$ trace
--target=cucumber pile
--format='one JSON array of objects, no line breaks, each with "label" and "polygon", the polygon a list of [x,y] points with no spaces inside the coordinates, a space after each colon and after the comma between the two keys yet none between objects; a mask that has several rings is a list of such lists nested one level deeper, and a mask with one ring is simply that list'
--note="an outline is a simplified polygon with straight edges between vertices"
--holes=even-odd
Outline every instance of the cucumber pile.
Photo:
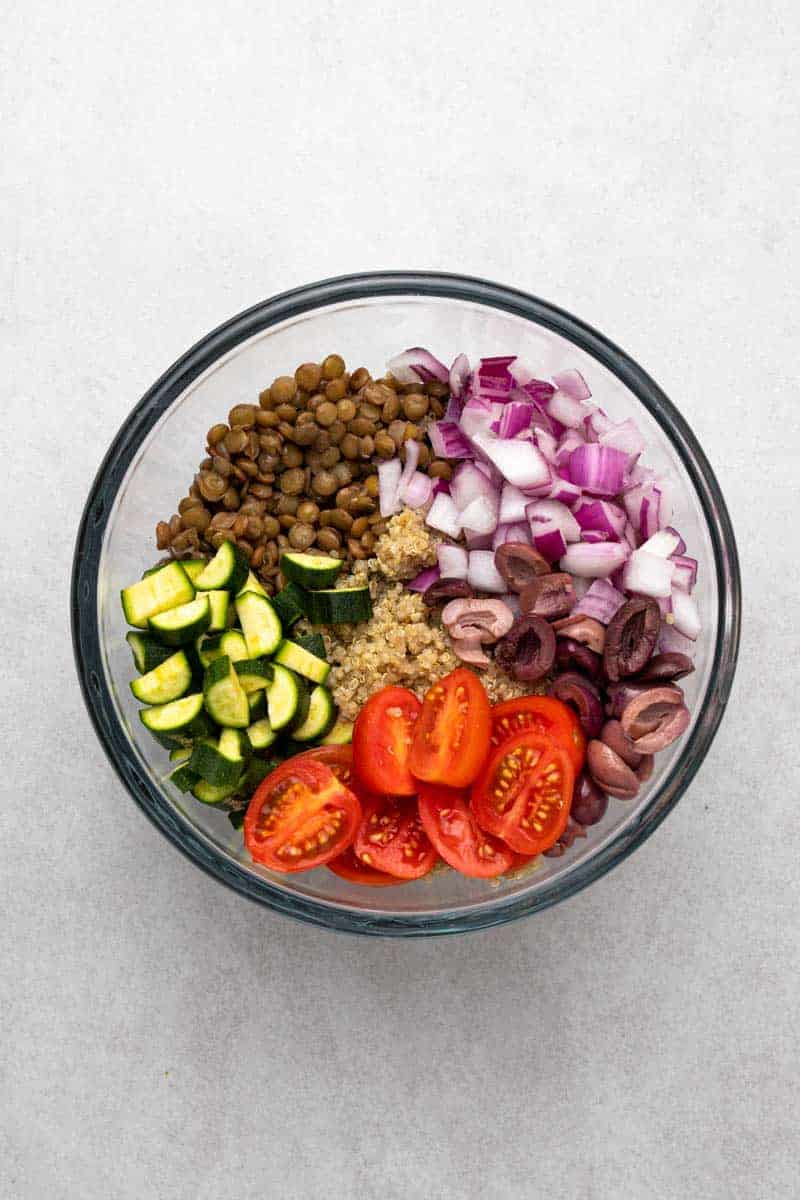
[{"label": "cucumber pile", "polygon": [[291,637],[291,628],[303,617],[321,625],[366,620],[372,614],[368,587],[336,590],[333,585],[342,564],[325,556],[285,553],[280,564],[287,585],[271,600],[251,571],[243,552],[230,541],[223,543],[209,562],[191,559],[154,568],[121,592],[123,612],[133,629],[126,635],[139,676],[130,683],[133,694],[144,706],[139,713],[142,723],[169,753],[173,767],[168,778],[178,788],[206,804],[226,806],[249,795],[278,762],[313,745],[350,742],[351,725],[339,721],[331,693],[325,685],[331,669],[320,633]]}]

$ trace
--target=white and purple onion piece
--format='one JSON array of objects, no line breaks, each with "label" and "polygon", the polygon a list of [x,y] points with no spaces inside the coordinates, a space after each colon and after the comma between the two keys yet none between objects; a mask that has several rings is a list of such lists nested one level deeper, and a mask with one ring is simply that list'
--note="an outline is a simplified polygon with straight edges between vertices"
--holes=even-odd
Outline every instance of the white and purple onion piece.
[{"label": "white and purple onion piece", "polygon": [[455,421],[444,419],[433,423],[429,426],[428,433],[434,453],[439,457],[451,459],[471,459],[474,455],[474,449],[471,444]]},{"label": "white and purple onion piece", "polygon": [[551,563],[555,562],[565,554],[567,549],[567,544],[562,528],[554,521],[538,521],[531,524],[531,531],[534,547],[546,559]]},{"label": "white and purple onion piece", "polygon": [[632,553],[625,566],[623,573],[623,583],[626,591],[657,599],[670,597],[672,589],[673,564],[668,560],[640,549]]},{"label": "white and purple onion piece", "polygon": [[496,550],[501,545],[511,542],[521,544],[532,545],[532,539],[528,524],[521,523],[501,524],[497,526],[492,541],[492,549]]},{"label": "white and purple onion piece", "polygon": [[581,542],[570,545],[561,559],[560,569],[575,576],[589,578],[607,578],[620,568],[631,552],[625,543],[607,542],[594,544]]},{"label": "white and purple onion piece", "polygon": [[598,440],[599,444],[607,446],[623,451],[628,457],[626,470],[631,470],[644,450],[646,445],[644,438],[635,422],[630,418],[613,426],[600,433]]},{"label": "white and purple onion piece", "polygon": [[571,481],[592,495],[609,498],[614,497],[620,492],[627,464],[627,455],[622,451],[595,443],[588,443],[575,448],[570,455],[567,467],[569,477]]},{"label": "white and purple onion piece", "polygon": [[525,515],[531,526],[531,530],[535,535],[535,524],[542,522],[555,522],[561,530],[567,543],[577,542],[581,540],[581,528],[575,517],[565,505],[557,501],[546,499],[532,501],[526,506]]},{"label": "white and purple onion piece", "polygon": [[454,360],[449,370],[449,386],[451,395],[459,399],[468,387],[471,371],[469,360],[465,354],[461,353]]},{"label": "white and purple onion piece", "polygon": [[517,440],[499,439],[479,433],[473,440],[508,482],[528,492],[541,489],[542,493],[550,489],[551,475],[549,466],[543,455],[531,442]]},{"label": "white and purple onion piece", "polygon": [[624,510],[610,501],[587,497],[581,499],[573,508],[573,513],[577,523],[583,531],[592,530],[603,532],[610,538],[614,540],[622,540],[626,522],[626,514]]},{"label": "white and purple onion piece", "polygon": [[399,497],[399,488],[402,475],[402,465],[398,457],[379,463],[377,469],[379,484],[379,507],[381,517],[387,518],[399,512],[402,506]]},{"label": "white and purple onion piece", "polygon": [[592,394],[582,374],[576,369],[567,369],[567,370],[553,374],[552,378],[555,386],[576,401],[582,401],[590,399]]},{"label": "white and purple onion piece", "polygon": [[556,390],[547,402],[546,411],[551,418],[570,429],[581,429],[586,416],[586,407],[584,403],[575,399],[562,390]]},{"label": "white and purple onion piece", "polygon": [[597,578],[591,584],[584,595],[577,601],[570,615],[585,615],[607,625],[619,609],[626,601],[626,596],[615,588],[607,579]]},{"label": "white and purple onion piece", "polygon": [[449,372],[447,367],[427,350],[419,347],[409,349],[395,356],[387,362],[387,369],[400,383],[407,384],[421,382],[426,383],[435,379],[449,385]]},{"label": "white and purple onion piece", "polygon": [[[436,495],[426,517],[426,522],[430,527],[446,534],[454,539],[458,537],[462,527],[458,509],[451,495],[442,492]],[[379,473],[383,463],[378,466]]]},{"label": "white and purple onion piece", "polygon": [[441,543],[437,548],[437,560],[440,573],[442,578],[466,579],[468,570],[468,552],[463,546]]},{"label": "white and purple onion piece", "polygon": [[403,487],[401,485],[401,498],[410,508],[414,509],[422,507],[430,501],[434,490],[434,480],[420,471],[415,471]]},{"label": "white and purple onion piece", "polygon": [[501,523],[509,524],[526,521],[525,509],[530,502],[530,498],[519,489],[506,482],[502,488],[500,503],[499,519]]},{"label": "white and purple onion piece", "polygon": [[664,529],[658,531],[652,535],[642,544],[641,549],[659,557],[670,558],[677,552],[677,547],[681,539],[676,532]]},{"label": "white and purple onion piece", "polygon": [[697,604],[693,597],[681,590],[675,589],[672,593],[672,622],[676,630],[685,637],[694,642],[697,638],[701,630],[701,623],[699,611]]},{"label": "white and purple onion piece", "polygon": [[503,594],[506,590],[507,585],[495,567],[493,550],[473,550],[469,552],[469,557],[467,581],[476,591]]},{"label": "white and purple onion piece", "polygon": [[440,578],[440,569],[437,565],[436,567],[427,568],[421,572],[413,579],[405,585],[407,589],[417,592],[425,592],[429,586],[435,582]]},{"label": "white and purple onion piece", "polygon": [[694,558],[681,554],[672,556],[673,568],[673,587],[688,593],[692,592],[696,583],[698,571],[698,562]]}]

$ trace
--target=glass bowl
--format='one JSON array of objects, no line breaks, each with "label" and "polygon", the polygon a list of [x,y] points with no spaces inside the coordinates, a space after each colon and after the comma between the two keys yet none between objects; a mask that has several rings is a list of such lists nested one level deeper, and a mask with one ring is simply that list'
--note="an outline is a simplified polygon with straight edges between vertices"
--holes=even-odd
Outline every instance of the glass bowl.
[{"label": "glass bowl", "polygon": [[[302,287],[255,306],[206,336],[165,373],[136,406],[110,447],[91,490],[77,537],[71,595],[74,649],[86,704],[106,753],[134,799],[160,830],[198,865],[245,896],[285,914],[337,930],[388,935],[419,935],[479,929],[530,914],[570,895],[604,874],[651,834],[683,794],[705,756],[723,713],[735,670],[740,614],[740,579],[734,537],[726,507],[709,463],[684,419],[650,377],[623,352],[578,319],[530,295],[481,280],[443,274],[392,272],[343,277]],[[324,868],[306,874],[279,876],[251,863],[225,813],[180,793],[166,782],[168,756],[143,728],[129,686],[133,671],[118,593],[159,557],[154,544],[154,524],[174,512],[200,460],[206,431],[237,402],[252,402],[273,377],[334,351],[380,375],[389,356],[410,345],[425,345],[447,362],[463,350],[472,359],[498,353],[519,353],[545,376],[574,365],[584,373],[595,396],[615,420],[634,415],[648,440],[647,465],[669,470],[678,481],[680,497],[675,522],[701,566],[697,596],[703,620],[694,673],[684,681],[693,722],[684,737],[657,757],[655,772],[634,803],[612,800],[605,818],[560,858],[544,858],[526,874],[497,881],[469,879],[447,870],[393,889],[371,889],[349,884]]]}]

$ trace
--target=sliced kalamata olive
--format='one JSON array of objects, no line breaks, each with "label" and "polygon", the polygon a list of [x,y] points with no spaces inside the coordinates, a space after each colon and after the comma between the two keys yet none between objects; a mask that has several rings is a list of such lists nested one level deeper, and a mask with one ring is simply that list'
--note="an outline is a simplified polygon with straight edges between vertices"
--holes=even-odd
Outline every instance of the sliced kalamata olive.
[{"label": "sliced kalamata olive", "polygon": [[560,670],[568,670],[573,669],[581,671],[592,679],[597,679],[600,673],[602,665],[602,659],[591,651],[587,646],[568,637],[558,636],[556,644],[556,664]]},{"label": "sliced kalamata olive", "polygon": [[637,679],[644,681],[676,681],[688,675],[694,671],[694,664],[688,656],[678,652],[666,652],[653,656],[647,663],[644,669],[638,674]]},{"label": "sliced kalamata olive", "polygon": [[641,757],[641,762],[635,769],[636,774],[641,783],[646,782],[651,777],[654,766],[654,756],[651,754],[646,754]]},{"label": "sliced kalamata olive", "polygon": [[449,578],[444,577],[434,581],[423,594],[423,600],[426,605],[432,607],[455,598],[471,598],[474,594],[472,589],[466,580]]},{"label": "sliced kalamata olive", "polygon": [[618,720],[613,719],[606,722],[601,731],[600,740],[610,747],[634,770],[638,768],[642,759],[642,755],[636,748],[634,744],[627,736]]},{"label": "sliced kalamata olive", "polygon": [[671,707],[665,712],[657,726],[634,740],[637,750],[646,755],[652,755],[666,748],[685,732],[690,722],[690,714],[688,708],[682,704]]},{"label": "sliced kalamata olive", "polygon": [[548,688],[548,695],[568,704],[576,711],[583,729],[589,738],[596,738],[600,734],[604,718],[602,701],[598,690],[593,683],[584,676],[576,672],[566,672],[555,679]]},{"label": "sliced kalamata olive", "polygon": [[[606,707],[607,714],[611,717],[619,718],[630,701],[653,690],[654,685],[650,683],[630,681],[608,684],[606,691],[607,700]],[[675,685],[665,684],[664,687],[674,687],[675,703],[680,703],[683,699],[683,692]]]},{"label": "sliced kalamata olive", "polygon": [[573,819],[583,826],[591,826],[600,821],[606,812],[608,804],[608,796],[597,785],[588,773],[584,771],[576,780],[570,814]]},{"label": "sliced kalamata olive", "polygon": [[574,640],[587,645],[590,650],[597,654],[602,655],[604,650],[606,635],[606,629],[604,625],[595,619],[578,614],[555,622],[553,627],[557,634],[564,634]]},{"label": "sliced kalamata olive", "polygon": [[521,593],[525,587],[539,577],[550,573],[550,565],[544,557],[532,547],[520,543],[506,542],[495,550],[495,567],[512,592]]},{"label": "sliced kalamata olive", "polygon": [[[652,686],[638,695],[631,698],[625,706],[620,717],[621,724],[624,732],[633,742],[659,727],[665,718],[671,715],[674,709],[683,704],[683,694],[680,688],[674,685]],[[640,753],[649,753],[649,750],[642,750],[636,745]]]},{"label": "sliced kalamata olive", "polygon": [[559,839],[547,850],[543,852],[546,857],[561,857],[577,838],[586,838],[586,830],[583,825],[573,819],[570,814],[567,826]]},{"label": "sliced kalamata olive", "polygon": [[520,608],[522,613],[542,617],[548,620],[555,620],[570,613],[577,600],[571,575],[564,573],[555,573],[542,576],[527,585],[522,591],[520,597]]},{"label": "sliced kalamata olive", "polygon": [[551,669],[555,655],[555,636],[550,625],[540,617],[524,615],[517,618],[509,631],[498,644],[495,653],[495,660],[500,668],[521,681],[533,681],[543,678]]},{"label": "sliced kalamata olive", "polygon": [[657,640],[661,623],[661,615],[657,602],[647,597],[637,597],[626,602],[609,622],[606,632],[604,656],[604,664],[607,676],[613,682],[635,674],[643,669],[651,656]]},{"label": "sliced kalamata olive", "polygon": [[634,772],[614,750],[599,740],[591,740],[587,748],[587,766],[592,778],[599,788],[611,795],[621,799],[631,799],[638,793],[639,781]]}]

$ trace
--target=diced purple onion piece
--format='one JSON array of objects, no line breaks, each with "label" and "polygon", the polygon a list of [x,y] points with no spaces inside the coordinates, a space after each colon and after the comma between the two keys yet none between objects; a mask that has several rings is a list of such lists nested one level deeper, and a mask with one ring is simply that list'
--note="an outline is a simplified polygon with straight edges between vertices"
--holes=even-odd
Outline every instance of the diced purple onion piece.
[{"label": "diced purple onion piece", "polygon": [[[452,496],[440,492],[434,499],[425,519],[428,526],[446,534],[453,538],[457,538],[462,527],[458,510]],[[380,464],[378,468],[379,474],[381,467],[385,464]],[[390,463],[397,460],[389,460]]]},{"label": "diced purple onion piece", "polygon": [[504,483],[501,494],[499,519],[501,523],[508,524],[525,521],[526,517],[525,511],[530,499],[519,489],[508,483]]},{"label": "diced purple onion piece", "polygon": [[497,570],[494,561],[494,550],[471,550],[469,554],[467,581],[477,591],[501,594],[506,593],[506,584]]},{"label": "diced purple onion piece", "polygon": [[439,457],[451,459],[470,459],[474,457],[474,449],[454,420],[440,420],[431,424],[428,429],[428,433],[434,453]]},{"label": "diced purple onion piece", "polygon": [[618,424],[614,425],[599,434],[598,440],[599,444],[607,446],[623,451],[627,456],[626,470],[630,471],[646,446],[645,440],[638,427],[633,419],[628,419]]},{"label": "diced purple onion piece", "polygon": [[552,378],[557,388],[563,391],[574,400],[581,401],[590,399],[592,394],[582,374],[577,369],[569,369],[558,373],[553,374]]},{"label": "diced purple onion piece", "polygon": [[598,443],[590,443],[578,447],[572,451],[568,464],[569,479],[576,484],[593,495],[612,497],[618,494],[621,488],[627,462],[625,452],[609,447],[602,446]]},{"label": "diced purple onion piece", "polygon": [[437,566],[425,569],[405,585],[407,589],[418,592],[425,592],[429,586],[440,578],[440,568]]},{"label": "diced purple onion piece", "polygon": [[537,523],[547,523],[554,522],[561,530],[567,543],[580,541],[581,531],[579,524],[566,505],[554,500],[542,499],[528,504],[525,510],[525,515],[535,536]]},{"label": "diced purple onion piece", "polygon": [[379,463],[377,468],[379,483],[379,503],[380,515],[386,518],[400,511],[402,506],[399,497],[399,489],[402,472],[402,465],[398,457]]},{"label": "diced purple onion piece", "polygon": [[679,536],[673,532],[665,529],[658,531],[652,535],[642,544],[641,549],[658,557],[669,558],[675,554],[679,540]]},{"label": "diced purple onion piece", "polygon": [[471,372],[469,360],[465,354],[461,353],[453,361],[448,373],[450,393],[457,399],[463,395],[468,386]]},{"label": "diced purple onion piece", "polygon": [[696,641],[702,627],[698,606],[693,597],[686,592],[676,589],[672,592],[672,619],[671,623],[680,634],[692,641]]},{"label": "diced purple onion piece", "polygon": [[654,598],[667,598],[671,595],[673,566],[670,561],[652,554],[639,548],[632,553],[625,566],[623,573],[623,583],[626,591]]},{"label": "diced purple onion piece", "polygon": [[466,579],[468,567],[468,553],[463,546],[441,543],[437,548],[437,560],[441,578]]},{"label": "diced purple onion piece", "polygon": [[586,413],[585,405],[573,398],[564,391],[558,389],[547,401],[546,410],[549,416],[568,428],[577,429],[582,428]]},{"label": "diced purple onion piece", "polygon": [[560,558],[566,553],[567,545],[563,532],[558,524],[552,520],[548,522],[536,522],[530,527],[534,546],[548,562],[554,562]]},{"label": "diced purple onion piece", "polygon": [[590,578],[606,578],[613,574],[626,560],[630,552],[626,544],[615,542],[607,542],[598,544],[578,543],[570,545],[561,559],[561,570],[576,576]]},{"label": "diced purple onion piece", "polygon": [[585,594],[574,606],[570,615],[584,615],[607,625],[619,609],[626,601],[625,595],[617,590],[607,579],[599,578],[594,580]]},{"label": "diced purple onion piece", "polygon": [[696,583],[698,570],[698,563],[696,559],[680,554],[672,555],[673,569],[673,587],[688,593],[692,592]]},{"label": "diced purple onion piece", "polygon": [[434,480],[420,471],[415,471],[402,490],[402,498],[409,507],[414,509],[419,508],[428,503],[433,494]]},{"label": "diced purple onion piece", "polygon": [[435,379],[449,385],[449,373],[448,368],[427,350],[420,347],[414,347],[407,350],[395,356],[387,362],[387,370],[400,382],[404,384],[415,383],[419,381],[426,383]]},{"label": "diced purple onion piece", "polygon": [[592,498],[584,498],[573,509],[574,516],[578,524],[583,531],[594,530],[606,533],[612,540],[621,540],[626,522],[626,515],[623,509],[617,505],[608,501]]}]

